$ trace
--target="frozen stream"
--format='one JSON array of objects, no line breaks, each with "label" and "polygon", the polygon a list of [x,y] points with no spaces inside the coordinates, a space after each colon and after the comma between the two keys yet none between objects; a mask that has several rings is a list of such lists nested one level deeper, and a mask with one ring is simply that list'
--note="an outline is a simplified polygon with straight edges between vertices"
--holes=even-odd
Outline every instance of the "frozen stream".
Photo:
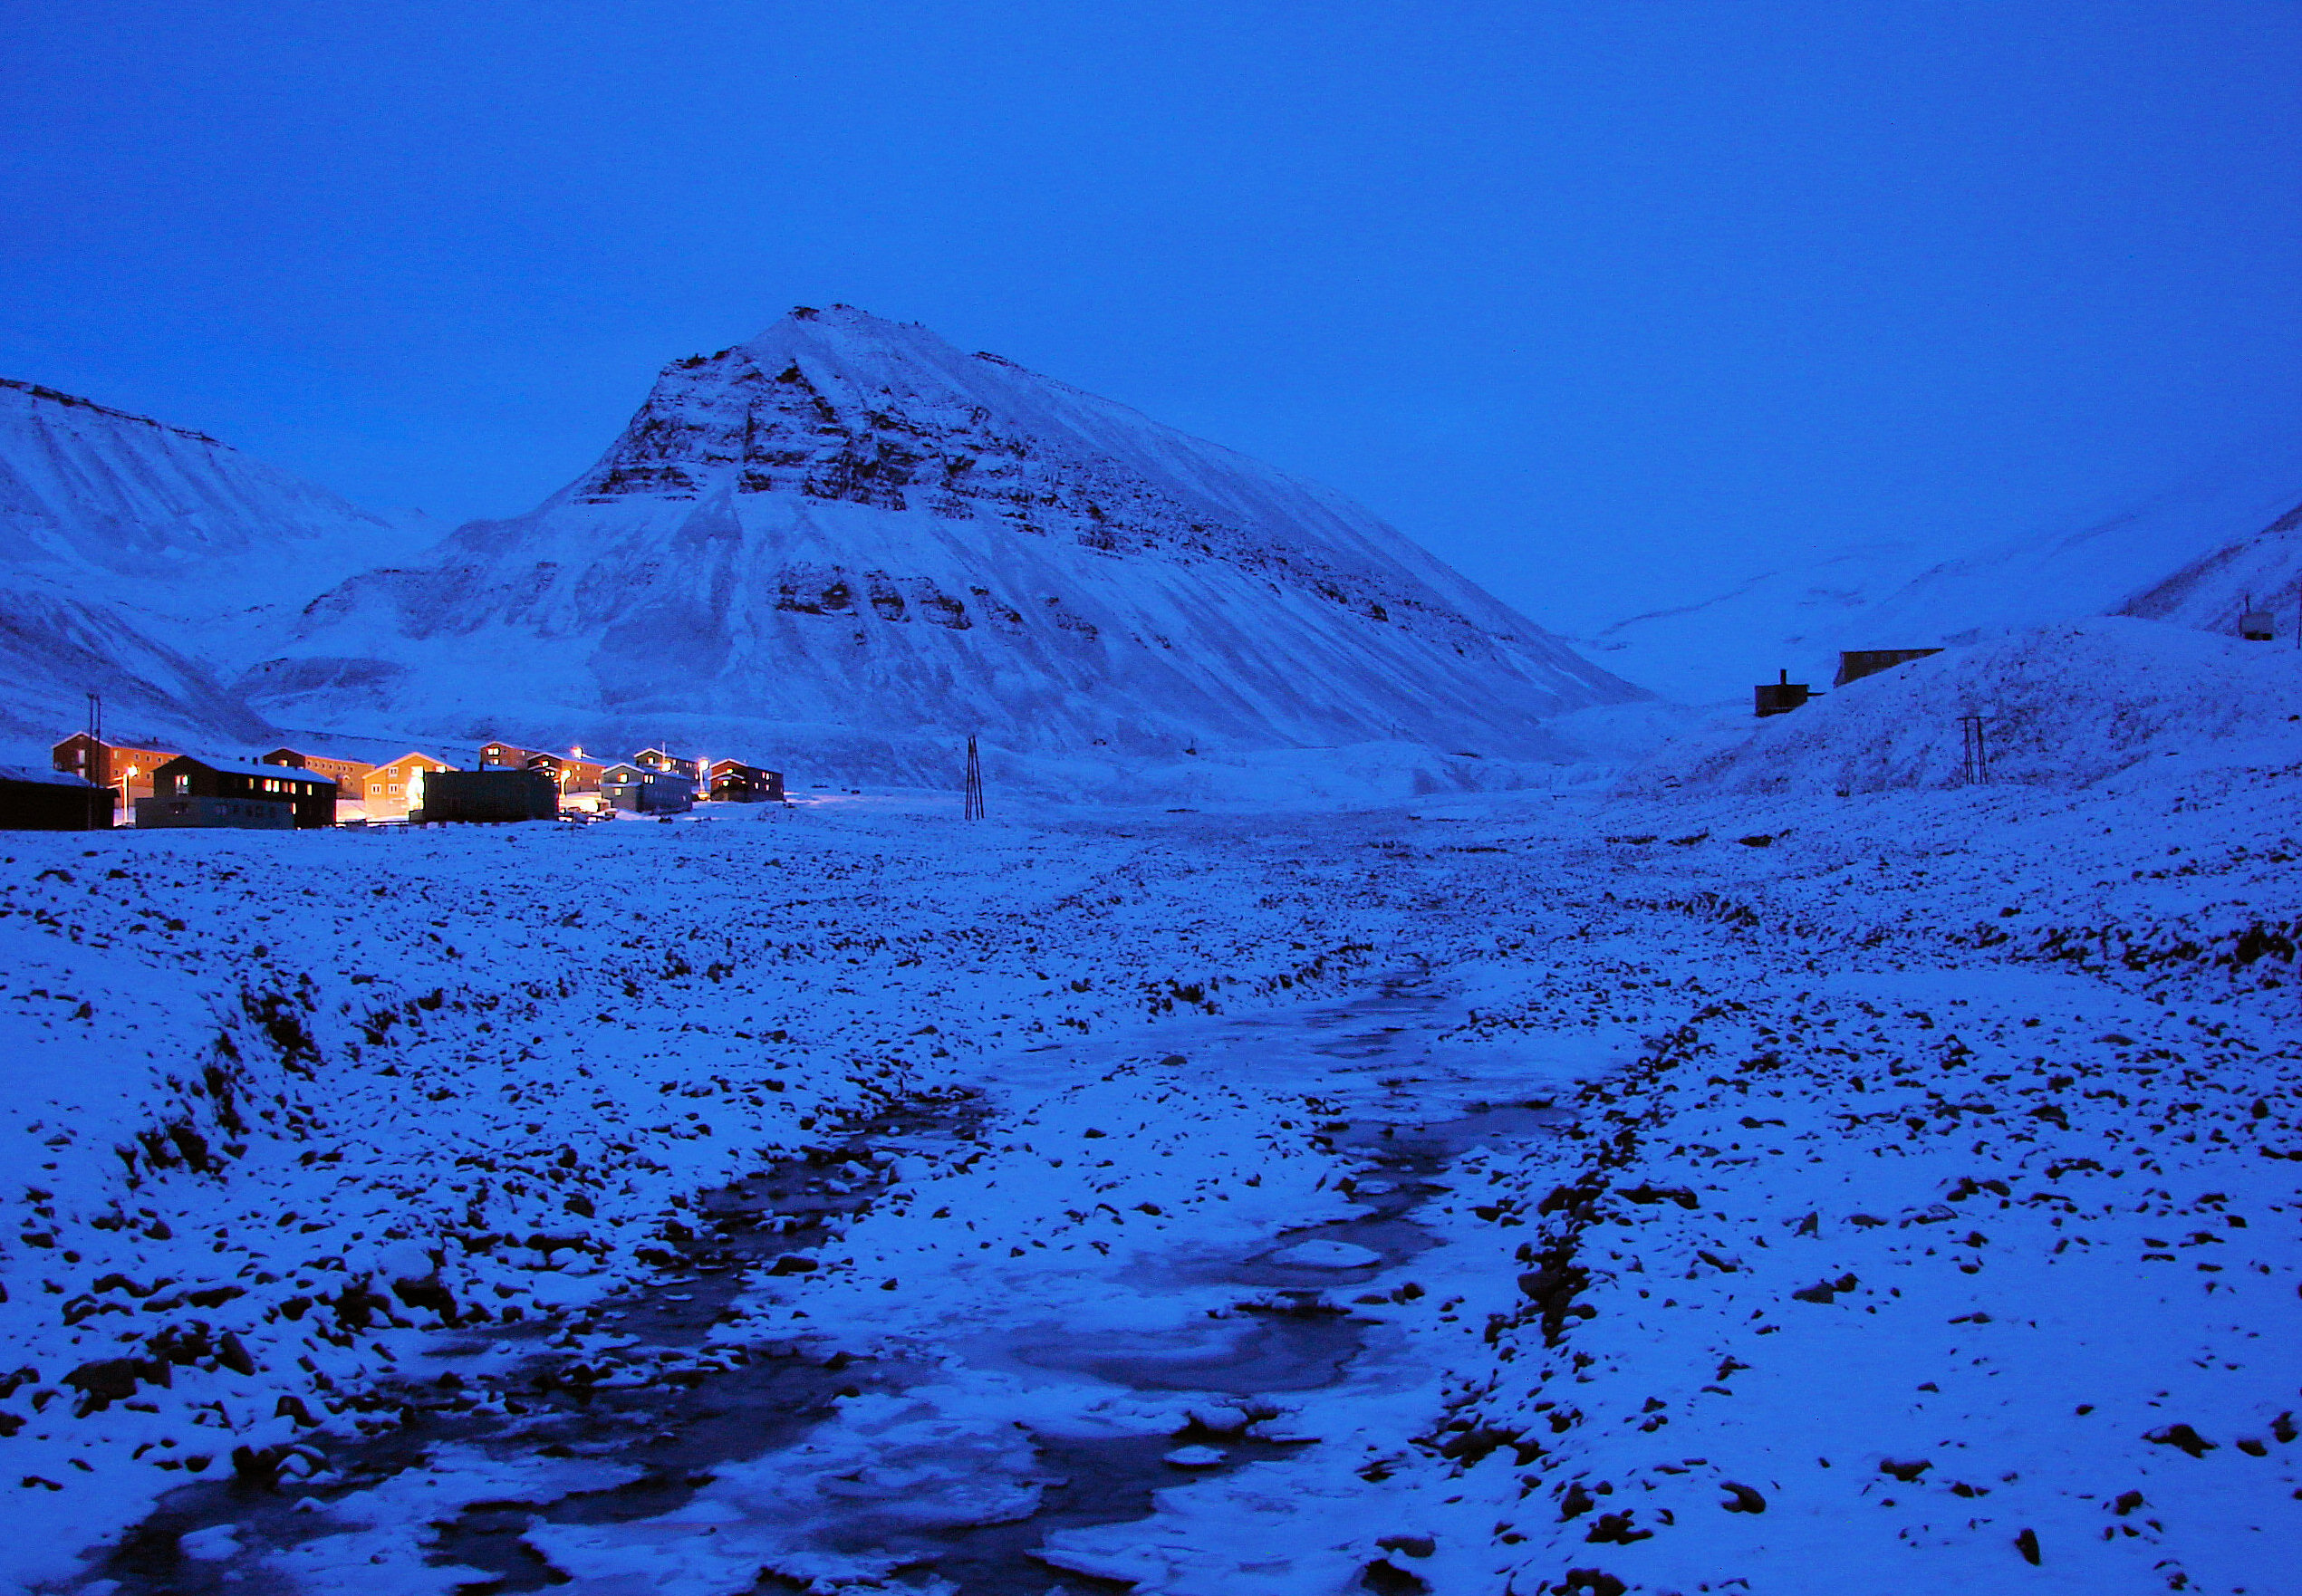
[{"label": "frozen stream", "polygon": [[[1334,1426],[1302,1422],[1303,1399],[1393,1401],[1435,1377],[1373,1305],[1423,1295],[1401,1272],[1439,1244],[1417,1216],[1467,1149],[1541,1139],[1573,1116],[1539,1100],[1495,1105],[1427,1089],[1428,1036],[1450,1005],[1403,979],[1354,1002],[1196,1025],[1184,1053],[1158,1061],[1170,1083],[1252,1076],[1272,1091],[1317,1092],[1339,1115],[1317,1127],[1326,1211],[1247,1244],[1177,1226],[1124,1271],[1147,1312],[1081,1313],[1078,1279],[1038,1300],[1017,1291],[953,1314],[944,1332],[897,1327],[856,1354],[854,1327],[819,1307],[824,1330],[759,1333],[778,1312],[807,1318],[835,1253],[868,1252],[882,1212],[912,1201],[920,1169],[968,1169],[1013,1115],[1034,1123],[1081,1060],[1075,1049],[1037,1053],[994,1100],[958,1100],[849,1126],[844,1139],[709,1196],[677,1263],[649,1286],[559,1324],[440,1334],[419,1370],[375,1397],[371,1432],[239,1457],[236,1478],[181,1488],[72,1589],[126,1596],[221,1592],[595,1591],[599,1592],[889,1590],[1025,1596],[1132,1589],[1093,1572],[1097,1556],[1064,1550],[1151,1515],[1160,1494],[1296,1460]],[[941,1220],[980,1234],[1000,1210],[966,1216],[967,1181],[952,1177]],[[1026,1236],[995,1230],[978,1250],[1022,1255]],[[1383,1564],[1370,1588],[1416,1590],[1415,1577]],[[1457,1110],[1418,1120],[1416,1106],[1451,1102]]]}]

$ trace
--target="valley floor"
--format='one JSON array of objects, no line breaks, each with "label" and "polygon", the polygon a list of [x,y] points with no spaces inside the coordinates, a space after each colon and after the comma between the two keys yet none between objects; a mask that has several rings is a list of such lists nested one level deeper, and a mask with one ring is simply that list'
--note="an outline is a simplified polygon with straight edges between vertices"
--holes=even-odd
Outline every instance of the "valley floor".
[{"label": "valley floor", "polygon": [[2206,769],[2147,785],[1652,803],[1513,794],[1341,813],[1064,815],[964,826],[939,803],[871,801],[653,824],[368,833],[0,838],[0,1172],[17,1226],[0,1241],[0,1481],[14,1501],[0,1577],[32,1591],[732,1592],[755,1590],[1247,1592],[2292,1591],[2302,1529],[2302,1036],[2291,806],[2274,775]]}]

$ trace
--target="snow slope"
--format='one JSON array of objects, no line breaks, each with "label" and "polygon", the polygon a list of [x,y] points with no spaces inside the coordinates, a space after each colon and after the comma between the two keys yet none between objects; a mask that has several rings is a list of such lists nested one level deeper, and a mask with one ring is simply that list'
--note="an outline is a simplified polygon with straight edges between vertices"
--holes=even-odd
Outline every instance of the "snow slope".
[{"label": "snow slope", "polygon": [[2269,613],[2275,639],[2296,643],[2302,601],[2302,500],[2252,536],[2233,542],[2191,562],[2123,605],[2122,613],[2228,633],[2236,630],[2239,618],[2251,608]]},{"label": "snow slope", "polygon": [[[592,1589],[727,1596],[780,1582],[824,1592],[1048,1588],[935,1561],[977,1531],[1150,1596],[1755,1591],[1796,1596],[2020,1588],[2094,1596],[2283,1588],[2302,1466],[2293,1376],[2301,1117],[2290,773],[2205,761],[2162,783],[1821,796],[1733,793],[1591,804],[1469,794],[1391,811],[960,824],[952,809],[841,802],[761,818],[431,834],[24,836],[0,857],[1,1160],[24,1194],[0,1255],[0,1453],[31,1534],[0,1546],[7,1576],[87,1592],[217,1587],[447,1596],[507,1569]],[[723,1184],[812,1148],[812,1191],[862,1200],[807,1256],[724,1285],[667,1251]],[[736,1426],[705,1462],[647,1417],[689,1386],[707,1419],[757,1370],[823,1400]],[[852,1154],[848,1115],[964,1101],[970,1121]],[[1078,1475],[1128,1466],[1136,1483],[1066,1518],[1034,1517]],[[224,1473],[247,1447],[247,1480],[129,1530],[159,1492]],[[644,1315],[707,1296],[724,1306],[681,1345],[650,1341]]]},{"label": "snow slope", "polygon": [[333,495],[204,436],[30,384],[0,380],[0,530],[5,530],[5,570],[48,573],[103,597],[204,628],[260,605],[298,604],[352,572],[403,552],[420,533],[357,508]]},{"label": "snow slope", "polygon": [[2007,630],[1849,684],[1787,716],[1736,720],[1664,748],[1626,777],[1629,789],[1828,794],[1958,786],[1964,781],[1965,716],[1980,716],[1991,781],[2063,789],[2082,787],[2143,765],[2187,774],[2202,761],[2278,768],[2302,764],[2302,651],[2160,622],[2106,617],[2047,627]]},{"label": "snow slope", "polygon": [[675,362],[599,466],[525,517],[468,524],[421,561],[355,577],[313,606],[290,648],[249,673],[251,700],[277,719],[383,721],[425,736],[505,734],[600,745],[661,739],[742,749],[766,763],[950,783],[958,743],[975,733],[1054,785],[1126,787],[1125,770],[1142,762],[1394,742],[1493,759],[1556,757],[1543,717],[1641,697],[1339,496],[988,354],[966,354],[926,331],[841,308],[798,311],[745,345]]},{"label": "snow slope", "polygon": [[329,493],[200,435],[28,383],[0,379],[0,587],[9,601],[0,626],[0,734],[44,743],[83,724],[85,691],[103,692],[120,736],[259,740],[265,726],[226,685],[265,618],[412,543],[418,529],[366,514]]},{"label": "snow slope", "polygon": [[1632,679],[1694,703],[1748,703],[1748,687],[1787,667],[1793,679],[1828,684],[1840,649],[1935,647],[1986,629],[2035,626],[2120,612],[2228,632],[2247,592],[2278,604],[2281,637],[2292,639],[2302,568],[2294,534],[2302,497],[2302,441],[2275,437],[2239,449],[2140,505],[2067,528],[2027,531],[1945,560],[1964,541],[1953,533],[1932,543],[1901,543],[1867,546],[1758,576],[1726,593],[1625,619],[1581,642],[1601,661]]}]

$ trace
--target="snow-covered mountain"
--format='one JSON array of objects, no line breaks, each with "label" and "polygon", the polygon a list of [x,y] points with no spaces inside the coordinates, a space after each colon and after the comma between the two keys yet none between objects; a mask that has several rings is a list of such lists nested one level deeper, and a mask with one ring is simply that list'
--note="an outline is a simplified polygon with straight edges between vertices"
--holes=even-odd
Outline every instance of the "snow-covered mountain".
[{"label": "snow-covered mountain", "polygon": [[2127,601],[2120,613],[2228,632],[2249,609],[2268,612],[2276,639],[2297,640],[2297,627],[2302,625],[2302,494],[2297,494],[2294,505],[2252,536],[2227,543]]},{"label": "snow-covered mountain", "polygon": [[205,437],[33,384],[0,379],[0,736],[42,743],[82,725],[86,691],[103,694],[123,735],[259,740],[270,728],[225,684],[262,619],[409,546],[417,529],[367,514],[323,489]]},{"label": "snow-covered mountain", "polygon": [[467,524],[420,561],[354,577],[310,607],[289,646],[246,678],[252,702],[292,724],[387,724],[432,736],[502,734],[601,745],[665,738],[819,770],[945,780],[968,734],[1075,784],[1117,781],[1146,762],[1388,743],[1510,760],[1556,755],[1545,717],[1642,697],[1342,497],[987,353],[966,353],[925,329],[836,307],[798,310],[747,344],[674,362],[599,465],[525,517]]},{"label": "snow-covered mountain", "polygon": [[1747,702],[1748,687],[1787,667],[1795,678],[1828,683],[1838,649],[1940,646],[1990,629],[2027,629],[2114,613],[2169,620],[2203,630],[2232,631],[2248,597],[2272,604],[2282,637],[2292,637],[2297,591],[2302,589],[2302,439],[2276,437],[2239,448],[2139,505],[2067,526],[2024,532],[1945,561],[1944,547],[1900,543],[1873,545],[1762,574],[1726,592],[1630,617],[1581,641],[1598,659],[1633,680],[1692,702]]}]

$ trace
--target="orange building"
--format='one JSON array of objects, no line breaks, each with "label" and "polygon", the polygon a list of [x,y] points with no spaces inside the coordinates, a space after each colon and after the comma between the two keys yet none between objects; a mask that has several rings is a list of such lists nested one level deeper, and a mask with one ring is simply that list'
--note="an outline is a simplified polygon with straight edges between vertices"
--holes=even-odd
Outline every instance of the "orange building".
[{"label": "orange building", "polygon": [[94,785],[109,787],[120,793],[122,809],[131,808],[135,800],[154,795],[152,774],[159,765],[178,755],[171,751],[110,745],[86,733],[73,735],[54,745],[52,752],[53,769],[80,776]]},{"label": "orange building", "polygon": [[363,790],[363,780],[371,767],[363,762],[332,756],[303,754],[283,746],[262,755],[260,763],[305,769],[316,775],[324,775],[335,780],[342,793],[355,802]]},{"label": "orange building", "polygon": [[479,750],[479,764],[482,768],[496,767],[517,769],[527,767],[538,751],[491,740]]},{"label": "orange building", "polygon": [[604,763],[583,758],[580,749],[566,755],[534,754],[525,762],[525,768],[543,771],[553,776],[563,796],[599,793]]},{"label": "orange building", "polygon": [[421,779],[430,772],[454,769],[448,762],[419,751],[413,751],[366,771],[357,790],[359,804],[370,819],[405,817],[410,807],[420,807]]}]

